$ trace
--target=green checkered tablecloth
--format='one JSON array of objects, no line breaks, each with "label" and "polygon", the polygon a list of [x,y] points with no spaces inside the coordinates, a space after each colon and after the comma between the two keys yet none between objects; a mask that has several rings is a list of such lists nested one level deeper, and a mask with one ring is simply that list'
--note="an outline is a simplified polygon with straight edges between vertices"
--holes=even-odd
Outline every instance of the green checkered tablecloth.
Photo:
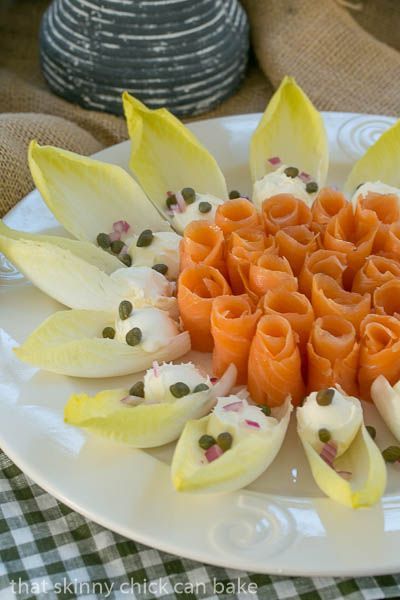
[{"label": "green checkered tablecloth", "polygon": [[255,574],[213,567],[161,552],[126,539],[86,519],[59,502],[27,478],[4,454],[0,453],[0,600],[47,598],[63,600],[81,598],[87,600],[136,598],[140,600],[159,598],[166,600],[212,599],[219,600],[253,599],[272,600],[276,599],[329,600],[346,598],[350,600],[392,598],[400,598],[400,574],[352,579],[316,578],[295,578]]}]

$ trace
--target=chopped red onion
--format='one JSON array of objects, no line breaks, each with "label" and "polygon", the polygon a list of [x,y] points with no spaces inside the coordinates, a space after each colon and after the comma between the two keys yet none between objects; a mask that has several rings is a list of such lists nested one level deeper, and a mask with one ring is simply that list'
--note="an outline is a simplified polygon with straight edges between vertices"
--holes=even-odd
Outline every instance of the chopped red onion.
[{"label": "chopped red onion", "polygon": [[171,191],[167,191],[166,193],[167,197],[170,197],[174,195],[175,194]]},{"label": "chopped red onion", "polygon": [[320,453],[320,457],[331,467],[333,467],[333,463],[336,457],[337,453],[337,447],[335,443],[331,441],[325,444],[324,445]]},{"label": "chopped red onion", "polygon": [[179,214],[182,212],[179,207],[178,204],[173,204],[175,205],[171,205],[171,206],[169,209],[169,214],[172,216],[176,216],[174,215]]},{"label": "chopped red onion", "polygon": [[302,172],[299,174],[299,178],[305,183],[310,182],[312,178],[311,177],[308,173],[304,172]]},{"label": "chopped red onion", "polygon": [[124,255],[128,254],[128,247],[125,243],[120,253],[120,255]]},{"label": "chopped red onion", "polygon": [[243,404],[241,400],[233,402],[232,402],[228,404],[224,405],[223,409],[227,411],[236,412],[240,412],[241,409],[242,411],[243,405]]},{"label": "chopped red onion", "polygon": [[179,208],[182,213],[186,211],[187,205],[186,207],[186,203],[181,193],[182,192],[176,192],[175,197],[176,195],[177,203],[177,204]]},{"label": "chopped red onion", "polygon": [[131,396],[129,395],[121,399],[121,403],[128,406],[136,406],[142,403],[143,402],[143,398],[135,397],[137,396]]},{"label": "chopped red onion", "polygon": [[211,376],[210,381],[213,385],[218,382],[218,378],[216,377],[212,377]]},{"label": "chopped red onion", "polygon": [[276,156],[268,159],[268,162],[273,166],[278,166],[283,163],[282,162],[280,158]]},{"label": "chopped red onion", "polygon": [[130,226],[126,221],[122,220],[121,220],[114,223],[113,224],[113,229],[115,232],[122,233],[126,233],[129,231],[130,227]]},{"label": "chopped red onion", "polygon": [[260,424],[258,422],[251,420],[245,419],[245,423],[249,426],[258,429],[260,428]]},{"label": "chopped red onion", "polygon": [[116,241],[121,239],[121,233],[116,231],[114,231],[109,234],[109,238],[111,242]]},{"label": "chopped red onion", "polygon": [[219,444],[215,444],[205,451],[205,454],[206,458],[209,463],[215,460],[221,456],[224,452],[223,451],[218,445]]},{"label": "chopped red onion", "polygon": [[157,361],[153,361],[153,366],[152,364],[153,370],[153,372],[155,377],[159,377],[160,374],[159,369],[159,363]]},{"label": "chopped red onion", "polygon": [[338,470],[337,473],[339,475],[344,479],[346,480],[350,480],[352,476],[352,473],[349,471],[342,470]]}]

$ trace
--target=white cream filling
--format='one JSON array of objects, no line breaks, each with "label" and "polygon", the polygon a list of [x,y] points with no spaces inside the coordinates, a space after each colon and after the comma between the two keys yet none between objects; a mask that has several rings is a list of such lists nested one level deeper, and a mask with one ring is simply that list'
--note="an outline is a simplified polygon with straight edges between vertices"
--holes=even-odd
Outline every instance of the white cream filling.
[{"label": "white cream filling", "polygon": [[368,194],[370,192],[384,195],[389,194],[393,194],[397,196],[400,204],[400,189],[386,184],[380,181],[374,182],[367,182],[361,185],[354,193],[351,200],[353,206],[357,206],[357,200],[361,195],[364,199]]},{"label": "white cream filling", "polygon": [[329,405],[320,405],[317,401],[317,392],[313,392],[306,398],[302,407],[297,408],[297,415],[298,427],[303,440],[307,441],[319,454],[325,444],[319,439],[319,431],[322,429],[327,429],[331,436],[331,441],[337,445],[337,456],[343,454],[352,443],[362,423],[363,416],[360,402],[357,398],[344,395],[336,388],[332,401]]},{"label": "white cream filling", "polygon": [[[234,441],[250,433],[265,433],[272,430],[277,424],[277,420],[273,417],[267,417],[258,406],[248,404],[246,399],[233,395],[218,398],[217,403],[212,412],[209,418],[207,428],[207,433],[215,438],[222,432],[230,432]],[[241,402],[241,408],[237,411],[228,410],[223,407],[237,402]],[[254,426],[255,423],[259,426]]]},{"label": "white cream filling", "polygon": [[160,296],[169,297],[173,295],[175,285],[166,279],[162,274],[147,266],[132,266],[134,267],[123,268],[119,269],[110,275],[111,279],[121,285],[121,294],[125,299],[133,302],[146,299],[157,300]]},{"label": "white cream filling", "polygon": [[261,179],[255,182],[253,188],[253,201],[256,207],[260,209],[263,201],[278,194],[292,194],[297,198],[303,200],[309,206],[311,206],[318,192],[309,194],[306,190],[306,182],[302,181],[298,176],[294,178],[287,176],[284,172],[288,165],[282,165],[282,166],[267,174]]},{"label": "white cream filling", "polygon": [[212,386],[209,377],[204,377],[196,368],[192,363],[174,364],[169,364],[165,363],[162,365],[157,365],[153,368],[147,371],[144,378],[144,386],[146,402],[156,403],[176,401],[176,397],[170,392],[170,387],[178,382],[185,383],[189,388],[191,394],[196,386],[202,383],[207,384],[211,390]]},{"label": "white cream filling", "polygon": [[[212,223],[215,221],[215,214],[218,206],[224,203],[224,201],[210,194],[196,194],[196,200],[191,204],[186,205],[186,208],[184,212],[176,212],[171,218],[171,222],[174,228],[182,233],[187,225],[192,221],[203,220]],[[200,202],[207,202],[211,205],[211,209],[209,212],[205,213],[200,212],[199,208]]]},{"label": "white cream filling", "polygon": [[126,343],[126,336],[128,332],[134,328],[140,328],[142,336],[139,346],[146,352],[154,352],[163,347],[167,346],[172,338],[180,333],[175,321],[169,317],[165,311],[151,307],[145,307],[137,309],[134,308],[130,317],[124,320],[117,317],[115,323],[115,340],[121,342]]},{"label": "white cream filling", "polygon": [[167,265],[168,269],[166,276],[169,280],[175,280],[178,278],[180,261],[179,254],[179,245],[182,238],[174,232],[154,232],[152,241],[149,246],[139,247],[136,244],[139,236],[133,236],[126,241],[129,248],[128,252],[132,259],[133,266],[146,266],[151,267],[157,264],[163,264]]}]

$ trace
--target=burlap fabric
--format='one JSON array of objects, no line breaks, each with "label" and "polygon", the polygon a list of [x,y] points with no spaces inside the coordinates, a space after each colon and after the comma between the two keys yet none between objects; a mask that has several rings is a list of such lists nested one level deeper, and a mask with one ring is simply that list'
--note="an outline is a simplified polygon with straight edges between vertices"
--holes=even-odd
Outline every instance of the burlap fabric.
[{"label": "burlap fabric", "polygon": [[[254,52],[259,66],[252,59],[246,79],[239,90],[219,107],[201,118],[231,114],[261,111],[277,85],[285,74],[293,74],[320,109],[397,114],[400,110],[400,14],[399,0],[265,0],[242,0],[250,19]],[[84,154],[90,154],[103,147],[125,139],[127,134],[123,119],[77,107],[54,95],[49,91],[40,73],[37,38],[40,18],[49,0],[4,0],[0,5],[0,113],[0,202],[1,216],[33,187],[26,161],[26,148],[30,139],[35,138],[41,143],[55,144]]]},{"label": "burlap fabric", "polygon": [[[276,88],[285,73],[294,75],[299,83],[319,108],[329,110],[396,114],[400,113],[400,53],[368,34],[340,4],[331,0],[283,0],[275,1],[243,0],[249,16],[254,48],[261,67]],[[369,1],[363,3],[353,2],[354,7],[359,6],[366,11],[368,5],[372,20],[379,22],[386,4],[392,14],[392,25],[386,20],[386,29],[397,27],[397,37],[387,37],[400,46],[400,2]],[[351,14],[362,14],[362,10],[353,10]],[[379,10],[372,11],[372,5],[380,6]],[[380,35],[385,33],[379,28]]]}]

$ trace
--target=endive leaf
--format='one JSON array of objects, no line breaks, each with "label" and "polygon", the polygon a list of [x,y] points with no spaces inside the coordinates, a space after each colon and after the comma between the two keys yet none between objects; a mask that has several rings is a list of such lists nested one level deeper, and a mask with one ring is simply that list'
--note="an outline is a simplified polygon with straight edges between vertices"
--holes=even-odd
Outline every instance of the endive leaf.
[{"label": "endive leaf", "polygon": [[[127,405],[121,401],[127,397],[129,391],[125,389],[105,390],[92,397],[85,394],[73,394],[66,405],[64,413],[65,422],[83,427],[102,435],[138,448],[145,448],[158,446],[177,440],[185,424],[189,419],[198,418],[207,413],[215,402],[216,393],[215,386],[209,390],[188,395],[173,402],[164,402],[152,404],[144,402],[136,406]],[[231,366],[220,380],[218,390],[223,388],[227,394],[234,383],[236,370]]]},{"label": "endive leaf", "polygon": [[148,404],[140,404],[136,406],[127,406],[120,401],[127,396],[128,390],[108,390],[101,392],[94,397],[90,397],[85,394],[75,394],[71,396],[65,408],[64,418],[67,423],[84,427],[102,435],[138,448],[145,448],[159,446],[177,440],[187,420],[201,416],[203,409],[208,403],[208,393],[202,392],[184,397],[172,403]]},{"label": "endive leaf", "polygon": [[353,194],[358,186],[365,182],[374,182],[379,181],[392,187],[400,188],[400,164],[399,160],[400,152],[400,119],[397,122],[382,134],[374,144],[367,149],[365,153],[354,165],[345,183],[345,190],[349,195]]},{"label": "endive leaf", "polygon": [[400,382],[398,382],[393,386],[391,386],[388,380],[381,374],[373,383],[371,387],[371,397],[380,415],[387,426],[398,441],[400,441]]},{"label": "endive leaf", "polygon": [[326,495],[337,502],[353,508],[368,506],[375,504],[381,497],[385,489],[387,476],[385,463],[379,450],[363,424],[359,430],[354,440],[346,452],[334,462],[335,469],[349,471],[352,475],[351,480],[347,481],[333,468],[326,463],[308,442],[302,439],[303,446],[307,456],[315,482]]},{"label": "endive leaf", "polygon": [[220,457],[212,462],[207,463],[198,442],[200,437],[206,433],[210,415],[196,421],[189,421],[186,425],[176,447],[171,468],[171,473],[173,484],[178,491],[203,493],[230,492],[244,487],[253,481],[265,471],[275,458],[283,442],[287,429],[292,408],[288,400],[276,416],[280,419],[271,431],[263,432],[251,431],[246,435],[242,435],[236,443]]},{"label": "endive leaf", "polygon": [[308,173],[320,186],[324,185],[328,168],[328,142],[322,117],[305,94],[292,77],[285,77],[270,101],[251,139],[250,146],[250,168],[253,182],[257,181],[274,168],[267,161],[273,157],[279,157],[284,164],[297,167],[301,171]]},{"label": "endive leaf", "polygon": [[101,232],[108,233],[112,231],[113,223],[122,220],[127,221],[136,233],[148,228],[155,230],[169,230],[169,225],[160,215],[135,181],[119,166],[102,162],[51,146],[40,146],[36,141],[32,141],[29,147],[29,165],[35,184],[49,208],[63,227],[78,239],[95,242],[97,235]]},{"label": "endive leaf", "polygon": [[42,235],[23,232],[9,228],[1,219],[0,222],[0,251],[4,253],[11,262],[24,274],[30,279],[30,275],[24,270],[28,267],[19,260],[19,249],[22,242],[31,242],[33,247],[34,244],[44,244],[50,247],[64,250],[70,253],[76,257],[105,272],[110,274],[123,266],[121,262],[118,258],[103,250],[91,243],[83,241],[79,241],[59,236]]},{"label": "endive leaf", "polygon": [[[0,234],[0,249],[23,274],[37,287],[45,293],[59,302],[71,308],[80,309],[111,311],[117,309],[120,302],[125,299],[130,300],[134,306],[155,306],[171,312],[173,316],[177,315],[177,300],[172,298],[173,286],[161,274],[148,267],[124,267],[122,263],[109,255],[111,259],[116,260],[116,269],[109,275],[96,266],[81,258],[69,249],[60,246],[55,242],[6,238]],[[107,253],[86,242],[71,241],[70,244],[86,245],[101,254],[107,255]]]},{"label": "endive leaf", "polygon": [[[15,352],[21,360],[39,368],[61,374],[79,377],[110,377],[139,372],[150,367],[154,360],[163,361],[171,361],[187,353],[190,349],[190,338],[187,332],[180,333],[169,338],[167,343],[150,352],[144,351],[142,343],[133,347],[119,341],[102,338],[102,332],[105,327],[114,325],[114,313],[100,311],[70,310],[57,312],[42,323]],[[150,308],[145,310],[158,311]]]},{"label": "endive leaf", "polygon": [[165,108],[152,110],[126,92],[123,95],[123,104],[131,142],[131,148],[130,167],[145,192],[158,208],[164,213],[166,209],[166,197],[167,191],[175,192],[189,186],[193,188],[200,193],[208,193],[225,200],[228,194],[224,177],[215,159],[197,139],[193,133]]}]

